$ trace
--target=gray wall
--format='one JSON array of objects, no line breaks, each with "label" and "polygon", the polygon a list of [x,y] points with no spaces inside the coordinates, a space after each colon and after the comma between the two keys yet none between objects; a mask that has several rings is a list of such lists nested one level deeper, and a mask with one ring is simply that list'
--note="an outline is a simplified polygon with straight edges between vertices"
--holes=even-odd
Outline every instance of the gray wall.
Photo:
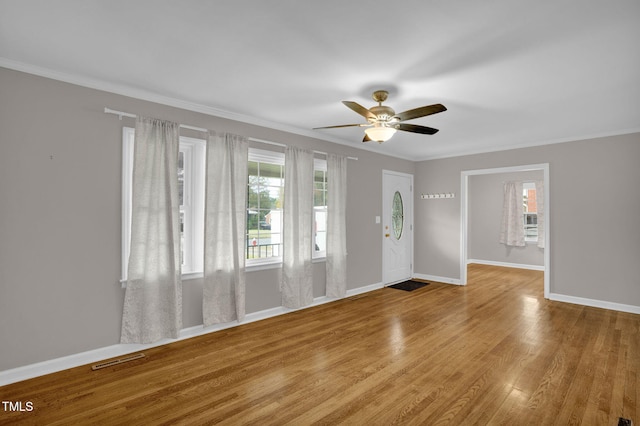
[{"label": "gray wall", "polygon": [[[630,134],[490,153],[420,162],[416,164],[415,185],[418,193],[443,192],[460,192],[461,171],[545,163],[550,163],[550,266],[550,291],[557,294],[636,306],[640,306],[640,228],[637,215],[640,210],[640,166],[640,133]],[[438,203],[416,202],[415,273],[460,279],[460,201],[456,198]]]},{"label": "gray wall", "polygon": [[468,259],[504,263],[510,263],[533,266],[544,266],[544,250],[537,247],[537,243],[528,243],[523,247],[513,247],[498,243],[499,239],[503,202],[503,183],[507,181],[528,181],[543,180],[544,176],[542,170],[512,173],[503,173],[469,176],[468,189],[468,230],[467,251]]},{"label": "gray wall", "polygon": [[[359,161],[349,161],[347,221],[348,285],[350,289],[381,282],[381,224],[375,224],[374,217],[382,214],[382,168],[413,174],[414,163],[320,140],[143,101],[0,68],[0,263],[0,371],[119,343],[124,292],[119,284],[121,265],[121,160],[122,126],[134,126],[133,120],[104,114],[103,107],[172,120],[200,127],[357,157]],[[281,306],[277,270],[248,273],[246,306],[248,313]],[[184,327],[202,324],[202,281],[197,279],[183,282]],[[314,264],[314,296],[324,296],[324,263]]]}]

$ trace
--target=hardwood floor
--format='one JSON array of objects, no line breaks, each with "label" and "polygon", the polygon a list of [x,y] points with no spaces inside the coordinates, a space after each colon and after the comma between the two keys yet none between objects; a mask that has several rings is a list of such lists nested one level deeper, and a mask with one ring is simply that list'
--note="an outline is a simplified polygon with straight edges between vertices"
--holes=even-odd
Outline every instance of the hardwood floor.
[{"label": "hardwood floor", "polygon": [[469,283],[466,287],[435,283],[411,292],[386,288],[355,297],[148,350],[145,358],[94,372],[87,365],[0,388],[1,401],[31,401],[33,412],[0,412],[0,424],[214,424],[297,425],[320,424],[381,425],[400,424],[617,425],[619,416],[640,422],[640,316],[544,300],[542,272],[470,264]]}]

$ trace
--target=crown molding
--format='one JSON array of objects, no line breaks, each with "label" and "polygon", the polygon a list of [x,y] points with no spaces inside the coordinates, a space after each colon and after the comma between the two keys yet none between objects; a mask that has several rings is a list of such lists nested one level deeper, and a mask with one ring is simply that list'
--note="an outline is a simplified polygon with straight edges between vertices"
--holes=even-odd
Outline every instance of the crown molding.
[{"label": "crown molding", "polygon": [[475,155],[512,150],[565,143],[608,137],[618,136],[636,133],[640,133],[640,127],[638,128],[625,129],[621,130],[605,132],[554,139],[542,141],[530,142],[511,145],[507,147],[503,146],[486,147],[482,149],[467,149],[460,152],[442,155],[429,156],[411,159],[418,162]]},{"label": "crown molding", "polygon": [[459,152],[441,155],[427,156],[418,158],[380,151],[366,144],[356,145],[351,141],[310,129],[306,129],[242,114],[163,95],[134,87],[86,77],[76,74],[68,73],[0,57],[0,66],[9,69],[89,88],[195,112],[279,131],[334,143],[363,151],[414,162],[418,162],[496,152],[576,141],[615,136],[634,133],[640,133],[640,128],[636,128],[556,139],[513,144],[507,147],[503,146],[488,147],[480,149],[465,149]]},{"label": "crown molding", "polygon": [[388,153],[383,153],[366,145],[354,145],[352,141],[329,135],[309,129],[305,129],[221,109],[176,98],[166,96],[153,92],[129,86],[91,78],[75,74],[57,71],[51,69],[0,57],[0,66],[5,68],[84,87],[160,104],[181,109],[239,122],[334,143],[355,149],[367,151],[386,156],[412,161],[414,158]]}]

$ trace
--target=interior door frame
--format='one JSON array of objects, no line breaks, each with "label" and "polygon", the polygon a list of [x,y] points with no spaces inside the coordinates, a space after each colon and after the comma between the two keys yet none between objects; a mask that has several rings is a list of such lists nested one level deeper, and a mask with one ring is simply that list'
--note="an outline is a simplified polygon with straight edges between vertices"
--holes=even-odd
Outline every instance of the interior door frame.
[{"label": "interior door frame", "polygon": [[409,279],[413,278],[414,274],[414,203],[414,175],[412,174],[383,169],[382,172],[382,183],[381,187],[382,198],[381,196],[382,210],[381,238],[382,244],[382,276],[383,286],[394,284],[396,282],[387,282],[386,271],[386,264],[387,262],[385,252],[385,232],[384,228],[385,220],[384,214],[385,210],[385,196],[384,192],[385,188],[385,178],[390,175],[409,178],[409,197],[407,197],[410,203],[410,208],[404,210],[410,212],[410,223],[407,223],[409,229],[410,249],[410,275]]},{"label": "interior door frame", "polygon": [[544,298],[548,299],[550,294],[551,258],[551,248],[550,241],[551,231],[549,166],[549,163],[536,164],[506,167],[485,169],[471,170],[461,172],[461,211],[460,271],[460,277],[461,285],[467,285],[468,239],[468,184],[469,176],[530,171],[535,170],[543,170],[544,179],[544,224],[545,236],[544,259]]}]

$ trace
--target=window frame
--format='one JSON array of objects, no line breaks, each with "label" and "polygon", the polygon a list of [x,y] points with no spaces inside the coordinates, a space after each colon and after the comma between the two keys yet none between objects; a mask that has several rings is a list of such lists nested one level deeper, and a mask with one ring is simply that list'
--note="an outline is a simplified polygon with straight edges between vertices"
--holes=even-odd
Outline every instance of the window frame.
[{"label": "window frame", "polygon": [[179,150],[184,154],[184,178],[183,205],[180,212],[184,214],[184,243],[182,247],[184,255],[182,262],[182,277],[187,279],[202,276],[204,267],[204,235],[205,183],[206,141],[202,139],[180,136],[180,145]]},{"label": "window frame", "polygon": [[128,276],[127,272],[128,268],[128,261],[130,252],[131,234],[132,198],[133,169],[134,147],[134,141],[135,129],[130,127],[123,127],[122,141],[123,139],[122,160],[122,226],[121,253],[122,257],[121,268],[121,284],[124,289]]},{"label": "window frame", "polygon": [[[249,147],[248,152],[248,162],[253,162],[275,164],[283,167],[282,172],[283,182],[282,189],[286,184],[286,177],[284,174],[285,156],[283,152],[272,151]],[[274,256],[263,258],[251,259],[245,258],[245,267],[249,270],[253,270],[268,269],[274,267],[281,266],[283,261],[282,253],[284,249],[284,241],[281,242],[281,252],[279,256]],[[249,231],[248,224],[250,207],[248,201],[248,189],[250,184],[249,173],[247,173],[247,216],[246,221],[247,225],[246,229],[247,241],[248,245],[248,235]],[[284,216],[284,210],[282,210],[282,216]],[[283,196],[284,198],[284,189]]]},{"label": "window frame", "polygon": [[[328,232],[328,211],[326,203],[327,199],[327,184],[328,180],[327,167],[327,163],[326,159],[322,159],[314,158],[314,195],[313,218],[312,241],[312,260],[318,261],[326,259],[326,235]],[[315,251],[317,234],[317,225],[316,214],[318,213],[325,213],[325,219],[324,229],[325,235],[325,250]],[[316,188],[315,174],[318,170],[324,172],[325,182],[324,189],[323,187],[325,204],[324,206],[315,206],[315,194]]]},{"label": "window frame", "polygon": [[[182,280],[203,277],[204,248],[205,173],[206,169],[206,141],[202,139],[180,136],[180,151],[183,156],[184,179],[183,194],[183,203],[180,208],[180,212],[184,217],[183,241],[180,249],[184,255],[182,262]],[[123,289],[126,285],[128,261],[130,253],[133,173],[135,129],[131,127],[123,127],[122,134],[122,242],[121,282]],[[284,172],[285,156],[283,152],[273,151],[250,147],[248,151],[248,161],[276,164],[282,166],[283,186],[287,184]],[[282,251],[280,256],[260,259],[245,259],[247,270],[259,270],[282,266]],[[315,225],[317,211],[327,213],[327,206],[316,206],[314,201],[313,214],[314,229],[309,230],[312,235],[312,261],[319,262],[326,260],[326,250],[315,251],[316,238]],[[314,177],[316,171],[323,171],[328,180],[326,160],[315,158],[314,163]],[[247,173],[247,187],[249,184],[249,177]],[[281,248],[284,250],[284,241]],[[249,208],[247,203],[247,213]]]},{"label": "window frame", "polygon": [[[182,233],[184,240],[181,250],[184,254],[181,267],[182,279],[198,278],[203,276],[204,258],[204,208],[205,184],[206,141],[202,139],[180,136],[179,150],[183,155],[185,171],[183,193],[183,205],[180,209],[181,214],[184,213],[184,228]],[[121,282],[123,289],[126,285],[128,262],[130,252],[132,203],[133,166],[134,158],[135,129],[131,127],[123,127],[122,174],[122,243]]]}]

